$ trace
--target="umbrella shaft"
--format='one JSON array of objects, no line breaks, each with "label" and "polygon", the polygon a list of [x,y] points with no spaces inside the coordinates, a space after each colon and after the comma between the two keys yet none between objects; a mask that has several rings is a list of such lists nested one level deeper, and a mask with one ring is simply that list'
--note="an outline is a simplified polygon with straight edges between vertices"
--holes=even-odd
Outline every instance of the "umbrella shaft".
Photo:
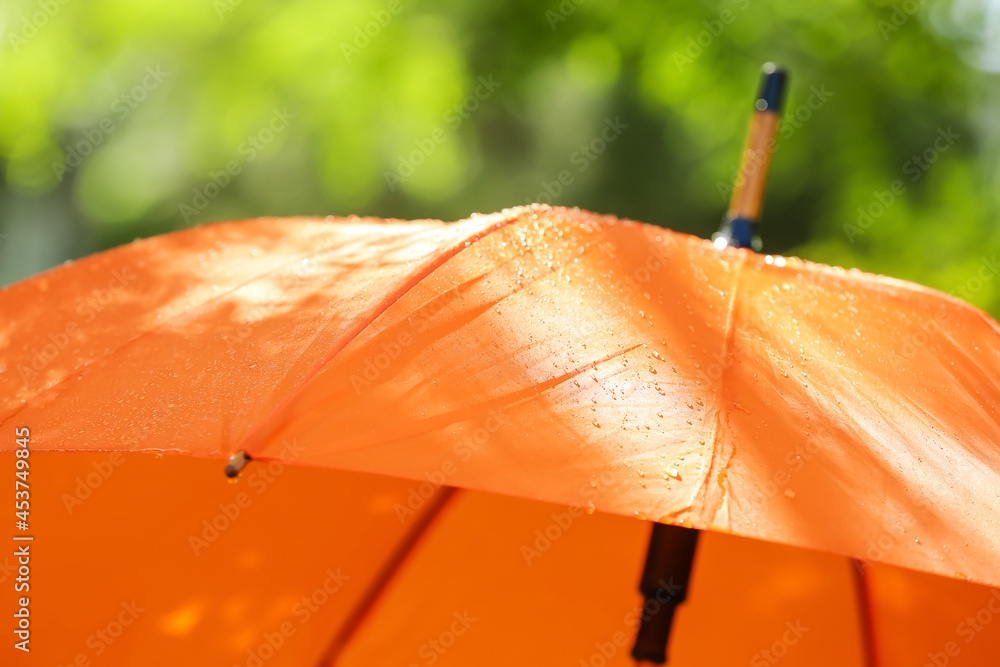
[{"label": "umbrella shaft", "polygon": [[752,117],[746,145],[743,151],[727,216],[728,219],[743,218],[756,222],[760,215],[769,166],[775,143],[779,117],[778,113],[774,111],[755,112]]},{"label": "umbrella shaft", "polygon": [[697,543],[699,530],[657,523],[653,527],[645,565],[639,588],[644,597],[640,624],[632,653],[634,660],[660,664],[666,663],[666,649],[676,607],[685,600]]}]

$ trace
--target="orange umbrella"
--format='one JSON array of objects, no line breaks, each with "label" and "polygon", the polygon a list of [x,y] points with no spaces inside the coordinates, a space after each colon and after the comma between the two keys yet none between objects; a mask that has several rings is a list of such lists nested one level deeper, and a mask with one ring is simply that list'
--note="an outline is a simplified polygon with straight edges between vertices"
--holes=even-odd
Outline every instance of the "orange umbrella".
[{"label": "orange umbrella", "polygon": [[[900,281],[730,248],[645,225],[574,210],[533,206],[448,224],[357,219],[266,219],[211,225],[133,243],[53,270],[0,291],[0,444],[11,493],[28,490],[24,517],[10,516],[13,542],[1,573],[10,588],[0,603],[21,633],[4,650],[4,663],[75,665],[509,664],[626,664],[643,603],[635,592],[650,519],[707,530],[672,643],[671,664],[860,664],[864,627],[871,627],[880,664],[981,664],[1000,647],[998,575],[997,323],[945,294]],[[859,609],[845,556],[887,564],[869,567],[870,609]],[[244,449],[252,459],[234,485],[224,484],[221,461]]]}]

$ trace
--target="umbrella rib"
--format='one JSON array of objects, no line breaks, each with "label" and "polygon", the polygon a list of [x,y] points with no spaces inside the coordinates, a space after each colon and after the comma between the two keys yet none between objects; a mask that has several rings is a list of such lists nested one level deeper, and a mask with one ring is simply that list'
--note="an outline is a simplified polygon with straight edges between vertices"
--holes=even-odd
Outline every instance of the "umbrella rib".
[{"label": "umbrella rib", "polygon": [[[509,393],[503,394],[477,404],[476,408],[481,412],[495,407],[512,408],[552,390],[574,378],[611,360],[625,355],[642,346],[635,344],[618,352],[595,359],[551,378]],[[354,447],[348,440],[348,446],[342,447],[337,453],[351,452],[394,444],[402,440],[429,434],[469,419],[470,411],[463,408],[408,422],[392,431],[384,432],[380,440],[367,442]],[[615,375],[625,371],[614,371]]]},{"label": "umbrella rib", "polygon": [[402,538],[350,612],[347,618],[318,661],[315,667],[330,667],[334,665],[370,614],[407,558],[411,555],[432,526],[441,515],[443,510],[459,491],[456,487],[444,486],[431,499],[432,503],[415,524]]},{"label": "umbrella rib", "polygon": [[441,253],[385,298],[360,322],[321,360],[313,368],[258,424],[251,428],[242,441],[235,446],[235,450],[245,449],[254,453],[258,453],[254,446],[265,440],[268,433],[268,428],[273,426],[276,417],[282,414],[312,380],[324,368],[345,348],[396,302],[438,268],[470,246],[496,231],[522,219],[526,211],[511,212],[505,218],[455,242],[452,247]]},{"label": "umbrella rib", "polygon": [[[303,259],[312,258],[336,249],[340,243],[334,243],[330,245],[315,245],[307,251],[296,253],[290,259],[234,285],[199,302],[191,304],[171,316],[166,320],[137,333],[114,348],[75,368],[52,384],[33,393],[30,398],[35,398],[44,393],[59,392],[65,389],[64,385],[81,373],[88,372],[92,366],[106,360],[112,355],[133,344],[144,337],[176,324],[181,319],[190,316],[199,310],[207,307],[251,284],[287,267],[295,265]],[[462,240],[466,242],[476,241],[497,229],[497,225],[493,225]],[[23,403],[15,412],[4,415],[0,419],[0,428],[14,417],[24,407]],[[520,213],[502,220],[503,226],[520,218]],[[463,249],[461,240],[452,248]],[[65,447],[55,451],[74,451]],[[326,359],[319,367],[324,366],[330,359]],[[48,451],[43,448],[34,451]]]},{"label": "umbrella rib", "polygon": [[873,624],[873,609],[870,582],[866,571],[866,565],[862,560],[851,558],[851,564],[861,627],[862,648],[864,656],[864,667],[877,667],[877,656],[875,634]]}]

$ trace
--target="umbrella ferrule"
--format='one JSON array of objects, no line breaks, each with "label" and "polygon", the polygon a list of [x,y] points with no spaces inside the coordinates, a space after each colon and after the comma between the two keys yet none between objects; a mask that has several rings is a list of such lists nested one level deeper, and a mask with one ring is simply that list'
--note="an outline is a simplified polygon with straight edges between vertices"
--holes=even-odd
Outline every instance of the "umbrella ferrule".
[{"label": "umbrella ferrule", "polygon": [[741,247],[761,251],[762,245],[754,230],[756,221],[760,219],[765,186],[771,158],[776,146],[779,119],[787,85],[787,72],[768,62],[763,68],[760,88],[754,104],[755,111],[751,118],[750,126],[734,184],[728,211],[722,227],[713,239],[718,247]]},{"label": "umbrella ferrule", "polygon": [[777,113],[781,113],[784,102],[787,78],[787,71],[777,66],[773,63],[766,63],[762,69],[762,77],[759,92],[754,105],[755,110],[759,112],[767,111]]},{"label": "umbrella ferrule", "polygon": [[245,450],[241,450],[230,457],[225,468],[225,475],[229,478],[233,478],[237,477],[245,466],[252,460],[250,456]]},{"label": "umbrella ferrule", "polygon": [[726,219],[718,232],[714,234],[712,239],[717,248],[731,247],[748,248],[759,252],[762,246],[761,240],[757,233],[757,223],[750,218],[740,216]]}]

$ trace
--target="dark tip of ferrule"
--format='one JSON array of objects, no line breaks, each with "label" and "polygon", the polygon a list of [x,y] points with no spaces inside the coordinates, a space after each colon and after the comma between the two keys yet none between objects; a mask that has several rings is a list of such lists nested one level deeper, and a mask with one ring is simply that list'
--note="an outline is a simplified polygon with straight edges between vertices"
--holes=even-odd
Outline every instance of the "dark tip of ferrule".
[{"label": "dark tip of ferrule", "polygon": [[237,477],[245,466],[252,460],[249,454],[244,450],[242,450],[231,456],[224,470],[226,477],[231,478]]},{"label": "dark tip of ferrule", "polygon": [[773,63],[767,63],[763,66],[760,90],[755,103],[755,110],[760,111],[769,111],[780,113],[783,106],[788,75],[786,70],[777,66]]},{"label": "dark tip of ferrule", "polygon": [[760,239],[757,235],[757,223],[745,217],[735,217],[724,220],[722,227],[712,238],[714,244],[720,249],[726,247],[749,248],[759,252],[761,243]]}]

